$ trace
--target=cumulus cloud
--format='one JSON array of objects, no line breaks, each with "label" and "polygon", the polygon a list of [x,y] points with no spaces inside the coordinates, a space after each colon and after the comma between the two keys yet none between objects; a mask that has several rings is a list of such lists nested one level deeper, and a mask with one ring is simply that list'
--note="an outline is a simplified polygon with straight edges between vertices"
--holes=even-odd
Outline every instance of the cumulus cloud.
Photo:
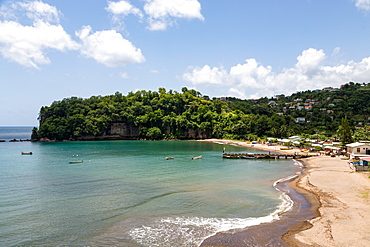
[{"label": "cumulus cloud", "polygon": [[359,9],[366,10],[364,11],[369,11],[370,9],[370,0],[355,0],[355,6]]},{"label": "cumulus cloud", "polygon": [[113,14],[112,21],[118,24],[122,27],[124,24],[123,20],[127,15],[132,14],[138,17],[142,20],[145,18],[148,23],[147,28],[152,31],[161,30],[165,30],[169,27],[176,23],[176,19],[196,19],[205,20],[201,12],[201,5],[198,0],[144,0],[145,3],[143,7],[143,11],[136,7],[132,5],[129,1],[125,0],[121,0],[116,2],[108,1],[108,7],[104,8],[110,13]]},{"label": "cumulus cloud", "polygon": [[301,55],[297,57],[298,63],[297,61],[296,68],[299,70],[304,74],[309,75],[313,75],[320,69],[320,65],[324,60],[326,56],[325,55],[323,50],[317,50],[312,48],[308,48],[310,49],[303,51]]},{"label": "cumulus cloud", "polygon": [[119,25],[118,29],[123,29],[124,24],[123,19],[125,17],[131,14],[136,16],[142,19],[144,15],[143,14],[141,10],[134,6],[128,1],[124,0],[123,0],[116,2],[108,1],[108,5],[109,6],[104,9],[113,15],[112,19],[113,23],[117,24]]},{"label": "cumulus cloud", "polygon": [[224,68],[220,67],[221,68],[215,67],[211,68],[209,65],[205,65],[205,66],[201,68],[199,67],[189,67],[190,70],[193,70],[189,73],[185,73],[183,76],[183,79],[191,82],[195,85],[199,84],[203,84],[224,85],[229,83],[228,76],[229,78],[229,76],[227,72]]},{"label": "cumulus cloud", "polygon": [[[0,22],[0,54],[5,58],[24,66],[39,69],[41,65],[49,64],[51,62],[48,56],[46,55],[48,51],[55,50],[64,52],[70,50],[79,50],[83,55],[109,67],[115,67],[124,66],[129,63],[140,63],[146,61],[140,49],[136,48],[131,42],[123,38],[121,34],[113,30],[100,31],[93,33],[90,26],[84,27],[75,33],[81,42],[75,42],[59,23],[61,14],[59,10],[55,7],[40,1],[28,1],[24,2],[17,2],[7,5],[0,6],[0,17],[4,18]],[[115,14],[121,14],[126,15],[131,13],[140,16],[142,12],[125,1],[119,2],[108,2],[108,10]],[[27,22],[32,25],[23,25],[20,20],[25,16]]]},{"label": "cumulus cloud", "polygon": [[26,15],[31,19],[42,20],[48,22],[54,22],[59,23],[59,17],[60,13],[56,8],[56,7],[50,5],[42,2],[43,1],[34,1],[32,2],[18,2],[13,5],[13,8],[17,9],[18,8],[23,9],[27,11]]},{"label": "cumulus cloud", "polygon": [[[32,21],[32,25],[27,26],[13,20],[0,20],[0,52],[5,58],[18,63],[24,66],[39,69],[39,65],[50,63],[50,59],[45,55],[45,50],[54,49],[60,51],[74,50],[79,48],[77,43],[73,41],[70,36],[59,23],[59,13],[56,8],[40,1],[34,1],[36,2],[15,3],[8,7],[2,7],[1,12],[1,16],[10,17],[18,16],[14,13],[17,11],[22,11]],[[50,24],[54,22],[57,24]]]},{"label": "cumulus cloud", "polygon": [[130,14],[137,15],[135,16],[143,17],[141,10],[132,5],[129,1],[122,0],[117,2],[108,1],[108,7],[105,8],[107,11],[115,15],[122,15],[126,16]]},{"label": "cumulus cloud", "polygon": [[82,43],[81,50],[80,48],[81,53],[87,57],[95,59],[96,61],[105,65],[109,67],[115,67],[124,66],[130,63],[141,63],[145,61],[145,59],[140,49],[136,48],[131,42],[123,38],[122,35],[114,30],[108,30],[93,32],[91,26],[84,26],[81,30],[76,32],[76,36],[79,37]]},{"label": "cumulus cloud", "polygon": [[327,58],[323,50],[310,48],[305,50],[297,58],[297,62],[292,68],[285,68],[279,73],[273,72],[272,66],[264,66],[253,59],[247,59],[244,64],[238,64],[232,67],[228,70],[222,67],[215,67],[211,68],[208,64],[201,67],[189,67],[187,72],[182,75],[183,80],[190,82],[194,85],[211,85],[219,88],[220,92],[227,92],[227,95],[242,98],[249,98],[269,96],[276,94],[284,93],[289,94],[293,92],[326,87],[327,86],[337,86],[341,83],[345,83],[351,81],[358,81],[360,82],[367,81],[370,76],[370,57],[364,59],[360,62],[351,61],[345,64],[334,66],[325,66],[323,64]]},{"label": "cumulus cloud", "polygon": [[153,30],[165,30],[168,26],[172,26],[174,22],[174,18],[196,19],[205,20],[201,12],[201,4],[196,0],[146,0],[147,2],[144,7],[144,11],[148,16],[148,20],[149,24],[148,29]]}]

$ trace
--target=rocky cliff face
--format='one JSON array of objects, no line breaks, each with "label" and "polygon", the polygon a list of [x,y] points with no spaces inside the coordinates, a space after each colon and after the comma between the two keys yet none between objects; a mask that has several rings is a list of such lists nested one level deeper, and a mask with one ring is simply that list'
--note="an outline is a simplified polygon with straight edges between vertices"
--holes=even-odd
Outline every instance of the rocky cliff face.
[{"label": "rocky cliff face", "polygon": [[[140,137],[140,131],[141,127],[134,126],[130,126],[123,122],[119,122],[121,123],[112,123],[109,130],[107,132],[105,136],[108,139],[139,139]],[[188,130],[183,132],[182,134],[182,138],[185,139],[205,139],[213,137],[211,132],[205,132],[200,130],[188,129]],[[167,134],[167,135],[171,133],[171,129],[169,128],[165,130],[163,134]]]},{"label": "rocky cliff face", "polygon": [[[71,141],[84,141],[105,140],[137,140],[141,138],[140,134],[141,126],[131,126],[124,122],[115,122],[110,125],[107,129],[104,134],[98,136],[88,135],[68,139]],[[212,138],[212,132],[206,132],[199,130],[189,129],[182,132],[180,139],[205,139]],[[51,140],[47,138],[43,137],[44,138],[35,138],[34,141],[38,141],[45,142],[55,141],[56,140]],[[164,131],[163,134],[167,135],[171,133],[171,129],[169,128]]]},{"label": "rocky cliff face", "polygon": [[198,130],[188,129],[187,131],[183,132],[184,139],[207,139],[212,138],[212,136],[210,132],[206,132]]},{"label": "rocky cliff face", "polygon": [[[141,127],[131,126],[130,126],[123,122],[119,123],[112,123],[109,130],[107,132],[106,137],[122,139],[139,139],[140,137],[140,131]],[[212,137],[212,133],[208,132],[200,131],[201,130],[188,129],[188,130],[183,132],[182,134],[182,138],[185,139],[205,139],[210,138]],[[169,128],[165,130],[163,134],[167,134],[171,133],[171,129]]]},{"label": "rocky cliff face", "polygon": [[109,130],[107,132],[106,136],[110,136],[112,137],[114,136],[119,137],[122,139],[135,139],[139,138],[140,131],[140,127],[133,126],[129,126],[125,123],[123,122],[119,122],[121,123],[112,123]]}]

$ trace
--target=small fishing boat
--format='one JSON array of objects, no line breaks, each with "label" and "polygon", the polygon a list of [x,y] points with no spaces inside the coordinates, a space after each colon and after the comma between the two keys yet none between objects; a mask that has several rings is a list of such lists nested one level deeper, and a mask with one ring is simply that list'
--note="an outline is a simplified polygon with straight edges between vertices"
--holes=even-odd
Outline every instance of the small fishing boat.
[{"label": "small fishing boat", "polygon": [[280,150],[292,150],[294,148],[288,147],[281,147]]},{"label": "small fishing boat", "polygon": [[166,160],[174,159],[174,157],[166,157]]},{"label": "small fishing boat", "polygon": [[23,152],[22,150],[21,154],[24,155],[32,155],[34,153],[30,152]]},{"label": "small fishing boat", "polygon": [[83,163],[83,160],[80,160],[76,161],[70,161],[69,164],[72,164]]},{"label": "small fishing boat", "polygon": [[197,156],[195,157],[190,158],[193,160],[195,159],[199,159],[203,157],[201,156]]},{"label": "small fishing boat", "polygon": [[249,156],[241,156],[242,159],[256,159],[259,157]]}]

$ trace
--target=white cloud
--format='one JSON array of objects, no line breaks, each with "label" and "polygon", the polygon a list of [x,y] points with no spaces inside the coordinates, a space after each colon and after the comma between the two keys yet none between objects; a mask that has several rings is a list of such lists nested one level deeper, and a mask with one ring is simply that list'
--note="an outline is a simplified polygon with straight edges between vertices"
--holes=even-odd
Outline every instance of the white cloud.
[{"label": "white cloud", "polygon": [[189,69],[193,70],[189,73],[185,73],[182,78],[187,81],[191,82],[195,85],[200,84],[204,84],[223,85],[228,84],[228,79],[229,75],[228,75],[226,70],[221,67],[222,68],[216,68],[218,67],[211,68],[210,66],[206,65],[202,68],[198,67],[189,67]]},{"label": "white cloud", "polygon": [[122,28],[124,25],[123,18],[130,14],[132,14],[139,17],[141,21],[145,17],[148,23],[148,29],[153,31],[160,30],[166,30],[170,26],[176,23],[176,19],[196,19],[205,20],[201,12],[201,5],[198,0],[144,0],[145,3],[143,7],[143,11],[136,7],[132,5],[129,1],[125,0],[121,0],[116,2],[108,1],[108,7],[105,8],[109,13],[113,14],[112,19],[113,23],[119,24],[119,29],[124,29]]},{"label": "white cloud", "polygon": [[119,73],[119,74],[122,79],[128,79],[129,77],[128,73],[126,72],[123,72]]},{"label": "white cloud", "polygon": [[98,62],[103,64],[109,67],[115,67],[124,66],[130,63],[141,63],[145,61],[145,59],[141,52],[141,50],[137,48],[129,41],[123,38],[121,34],[116,32],[115,30],[111,30],[99,31],[92,33],[92,28],[89,26],[84,26],[80,31],[76,32],[76,36],[78,36],[82,42],[81,53],[86,56],[90,58],[94,58]]},{"label": "white cloud", "polygon": [[115,28],[119,30],[124,30],[124,25],[123,18],[127,16],[128,15],[132,14],[140,18],[140,21],[144,16],[141,10],[132,5],[129,1],[123,0],[116,2],[108,1],[108,7],[105,8],[105,10],[112,14],[112,22],[119,25]]},{"label": "white cloud", "polygon": [[12,6],[16,9],[19,8],[28,12],[25,14],[31,19],[42,20],[46,22],[54,22],[59,23],[59,16],[60,14],[56,7],[50,5],[42,2],[42,1],[30,1],[26,2],[18,2]]},{"label": "white cloud", "polygon": [[169,26],[173,25],[175,18],[196,19],[205,20],[201,13],[201,4],[196,0],[146,0],[147,2],[144,6],[145,13],[149,16],[148,19],[149,25],[148,29],[153,30],[165,30]]},{"label": "white cloud", "polygon": [[355,6],[359,9],[366,10],[364,11],[369,11],[370,9],[370,0],[355,0]]},{"label": "white cloud", "polygon": [[[45,50],[54,49],[60,51],[74,50],[78,48],[78,44],[71,39],[70,35],[67,34],[62,26],[58,24],[59,20],[59,14],[55,7],[49,5],[38,1],[33,2],[17,3],[7,7],[1,8],[2,16],[7,17],[15,17],[14,11],[22,11],[33,22],[32,25],[27,26],[15,21],[4,20],[0,22],[0,52],[5,58],[18,63],[24,66],[39,69],[39,65],[50,63],[50,59],[45,55]],[[50,24],[50,22],[57,22],[57,25]]]},{"label": "white cloud", "polygon": [[131,4],[129,1],[122,0],[117,2],[108,1],[108,7],[105,8],[107,11],[115,15],[122,15],[126,16],[130,14],[132,14],[140,17],[141,19],[143,16],[141,10],[132,5]]},{"label": "white cloud", "polygon": [[[80,52],[88,57],[94,58],[98,62],[110,67],[114,67],[123,66],[129,63],[140,63],[146,61],[140,49],[136,48],[131,42],[123,38],[121,34],[111,30],[92,33],[90,27],[85,27],[81,30],[75,33],[81,39],[81,44],[75,42],[59,23],[60,12],[55,7],[39,1],[28,1],[24,2],[17,2],[0,8],[0,15],[6,20],[0,21],[0,53],[3,57],[27,67],[39,69],[40,65],[48,64],[51,62],[46,53],[52,49],[60,51],[76,50],[80,49]],[[110,10],[114,13],[138,13],[135,7],[125,4],[126,2],[123,1],[115,3],[109,2]],[[32,25],[23,25],[18,21],[22,15],[31,20]]]},{"label": "white cloud", "polygon": [[297,69],[303,71],[301,72],[308,75],[311,74],[315,74],[316,71],[320,68],[320,64],[324,61],[325,57],[323,50],[318,50],[311,48],[309,48],[309,49],[302,52],[302,55],[298,56],[297,60],[298,60],[296,67]]},{"label": "white cloud", "polygon": [[340,55],[341,49],[340,47],[335,47],[332,53],[332,56],[336,56]]},{"label": "white cloud", "polygon": [[[279,73],[274,73],[271,66],[263,66],[254,59],[247,59],[245,63],[236,65],[230,68],[229,71],[222,67],[216,67],[212,68],[208,65],[201,67],[188,67],[189,72],[183,74],[182,79],[196,85],[211,85],[219,88],[221,93],[227,91],[229,96],[248,98],[271,96],[282,93],[289,94],[298,91],[321,88],[328,86],[332,86],[336,87],[341,84],[351,81],[360,82],[368,81],[370,77],[370,57],[364,59],[360,62],[351,61],[345,64],[333,66],[326,66],[322,65],[327,58],[323,50],[310,48],[305,50],[297,58],[297,62],[292,68],[285,68]],[[334,49],[339,51],[339,48]]]}]

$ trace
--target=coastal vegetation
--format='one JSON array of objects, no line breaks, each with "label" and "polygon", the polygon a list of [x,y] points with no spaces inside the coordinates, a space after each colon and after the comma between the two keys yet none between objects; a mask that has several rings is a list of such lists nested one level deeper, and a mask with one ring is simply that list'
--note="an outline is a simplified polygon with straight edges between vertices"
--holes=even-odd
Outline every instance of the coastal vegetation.
[{"label": "coastal vegetation", "polygon": [[[193,89],[182,88],[181,92],[160,88],[156,91],[150,91],[142,90],[124,95],[118,92],[112,95],[104,96],[93,96],[87,99],[72,97],[53,102],[50,106],[44,106],[40,109],[39,118],[40,124],[39,129],[33,129],[33,139],[46,138],[52,140],[75,140],[99,137],[103,138],[140,139],[179,139],[202,138],[222,138],[252,140],[262,139],[267,137],[283,138],[295,135],[303,135],[315,138],[340,138],[346,143],[354,140],[363,140],[369,136],[368,127],[370,123],[370,108],[368,103],[370,99],[370,84],[362,84],[350,82],[338,88],[325,88],[318,90],[298,92],[289,96],[279,95],[269,98],[250,99],[246,100],[230,97],[210,98]],[[122,131],[114,130],[112,126],[118,127],[118,123]]]}]

